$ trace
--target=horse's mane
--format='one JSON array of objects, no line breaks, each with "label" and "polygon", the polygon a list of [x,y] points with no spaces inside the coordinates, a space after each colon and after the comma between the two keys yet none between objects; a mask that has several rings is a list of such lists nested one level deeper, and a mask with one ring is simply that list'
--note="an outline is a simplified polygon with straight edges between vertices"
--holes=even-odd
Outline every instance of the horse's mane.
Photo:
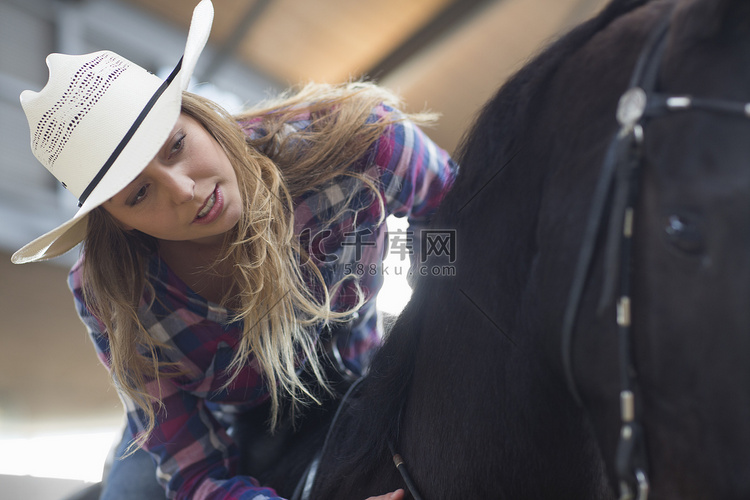
[{"label": "horse's mane", "polygon": [[[530,122],[534,116],[535,95],[539,94],[554,75],[559,65],[615,19],[649,2],[649,0],[614,0],[597,15],[560,38],[541,52],[505,83],[480,112],[473,126],[462,139],[457,155],[462,173],[433,220],[433,227],[455,227],[455,214],[465,195],[485,183],[492,172],[482,166],[502,164],[519,145]],[[374,467],[376,462],[366,457],[379,456],[388,457],[388,440],[397,440],[401,411],[408,394],[421,334],[422,315],[430,310],[431,286],[419,286],[423,281],[418,281],[411,300],[394,325],[383,346],[373,360],[369,373],[360,388],[367,397],[360,400],[355,397],[333,436],[338,459],[351,465],[344,476],[358,478],[369,473],[362,468],[369,464]],[[336,480],[342,481],[340,474]]]},{"label": "horse's mane", "polygon": [[[459,144],[455,157],[463,170],[481,169],[483,165],[501,165],[517,152],[531,122],[537,114],[533,107],[539,101],[534,98],[542,92],[553,77],[560,64],[616,19],[649,2],[651,0],[613,0],[599,14],[578,26],[547,47],[507,81],[479,112],[473,124],[464,134]],[[462,186],[466,190],[472,191],[487,181],[484,175],[478,174],[466,176],[473,179],[470,185],[458,182],[456,186]],[[455,208],[444,209],[439,212],[447,215],[455,212]],[[461,196],[452,196],[448,201],[455,200],[460,203]],[[490,175],[489,169],[484,169]]]}]

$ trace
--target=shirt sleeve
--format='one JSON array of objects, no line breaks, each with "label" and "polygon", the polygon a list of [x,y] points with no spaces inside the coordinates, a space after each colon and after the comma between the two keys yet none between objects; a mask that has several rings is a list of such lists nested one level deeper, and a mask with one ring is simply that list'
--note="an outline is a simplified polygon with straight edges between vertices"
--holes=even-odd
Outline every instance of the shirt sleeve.
[{"label": "shirt sleeve", "polygon": [[[157,463],[157,478],[166,489],[167,497],[179,499],[232,500],[267,500],[280,498],[273,489],[262,487],[253,477],[236,475],[236,469],[239,452],[236,445],[206,405],[206,399],[194,395],[168,380],[149,382],[147,389],[150,394],[160,393],[164,405],[157,414],[157,424],[143,447],[150,453]],[[142,411],[125,398],[130,430],[135,435],[143,431],[145,419]]]},{"label": "shirt sleeve", "polygon": [[[255,478],[235,475],[239,450],[222,425],[214,416],[208,407],[206,398],[197,396],[182,388],[170,378],[148,382],[146,390],[151,394],[161,396],[164,405],[157,413],[156,426],[144,446],[157,464],[156,478],[165,487],[167,498],[185,499],[228,500],[274,500],[279,498],[273,489],[261,487]],[[109,371],[110,364],[109,341],[103,323],[96,318],[86,306],[82,295],[80,263],[74,267],[69,276],[68,283],[73,293],[77,312],[88,331],[100,360]],[[145,414],[125,394],[120,394],[127,413],[128,424],[133,435],[138,435],[145,430]]]},{"label": "shirt sleeve", "polygon": [[[381,184],[388,214],[398,217],[407,217],[409,225],[408,235],[412,248],[412,256],[419,255],[421,232],[429,223],[432,216],[455,181],[458,171],[458,166],[446,151],[433,142],[416,124],[404,118],[389,125],[384,134],[378,139],[376,162],[381,170]],[[378,109],[378,113],[389,113],[398,119],[400,113],[384,105]],[[417,263],[413,256],[412,263]]]}]

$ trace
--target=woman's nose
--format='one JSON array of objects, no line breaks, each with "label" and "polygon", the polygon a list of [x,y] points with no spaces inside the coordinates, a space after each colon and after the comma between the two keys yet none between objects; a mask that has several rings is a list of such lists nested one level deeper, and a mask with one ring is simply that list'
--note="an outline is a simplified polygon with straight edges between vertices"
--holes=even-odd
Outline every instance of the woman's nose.
[{"label": "woman's nose", "polygon": [[158,172],[157,177],[165,194],[172,203],[177,205],[192,201],[195,194],[195,184],[192,178],[178,165],[159,165],[157,168]]}]

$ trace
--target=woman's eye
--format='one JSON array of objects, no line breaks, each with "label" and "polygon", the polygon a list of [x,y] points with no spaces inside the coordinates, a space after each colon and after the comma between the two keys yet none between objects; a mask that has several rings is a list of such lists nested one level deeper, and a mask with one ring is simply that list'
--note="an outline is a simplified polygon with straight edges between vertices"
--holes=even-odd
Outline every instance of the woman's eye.
[{"label": "woman's eye", "polygon": [[170,151],[170,155],[169,156],[170,158],[175,154],[182,150],[184,146],[185,137],[187,137],[184,135],[180,135],[175,142],[174,142]]},{"label": "woman's eye", "polygon": [[140,187],[136,193],[128,200],[128,206],[134,206],[141,202],[146,197],[148,190],[148,185],[143,185],[145,186]]}]

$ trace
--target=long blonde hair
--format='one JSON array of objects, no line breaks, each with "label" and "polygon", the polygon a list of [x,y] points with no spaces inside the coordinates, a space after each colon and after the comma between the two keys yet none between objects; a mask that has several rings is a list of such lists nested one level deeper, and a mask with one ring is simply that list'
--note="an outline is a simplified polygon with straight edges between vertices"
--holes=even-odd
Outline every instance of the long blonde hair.
[{"label": "long blonde hair", "polygon": [[[310,190],[318,189],[342,175],[356,175],[346,171],[353,162],[363,157],[388,125],[404,116],[399,113],[374,122],[370,120],[372,109],[382,102],[397,107],[398,99],[380,87],[360,82],[334,86],[311,84],[294,93],[284,94],[234,118],[206,99],[185,92],[181,111],[197,120],[223,147],[237,174],[244,205],[239,223],[225,238],[225,252],[219,261],[231,263],[234,295],[224,297],[223,304],[231,303],[237,319],[243,319],[243,333],[230,368],[230,383],[253,354],[260,365],[272,399],[272,425],[278,420],[281,392],[290,396],[291,406],[315,398],[299,378],[295,370],[300,354],[306,357],[319,383],[325,386],[315,348],[315,336],[321,324],[344,319],[353,311],[332,312],[330,294],[317,267],[308,261],[294,234],[293,199]],[[155,426],[155,416],[161,404],[160,398],[146,392],[147,382],[182,374],[185,367],[159,360],[157,351],[169,347],[153,338],[138,320],[138,306],[145,289],[154,300],[153,288],[144,277],[149,256],[158,250],[158,241],[137,231],[125,232],[101,206],[90,214],[84,246],[83,282],[84,298],[91,311],[105,325],[110,347],[110,372],[116,387],[142,409],[147,419],[145,431],[136,438],[141,445]],[[303,113],[310,113],[311,124],[302,131],[289,132],[284,124]],[[264,135],[250,140],[237,123],[260,120]],[[376,181],[359,174],[360,180],[370,187],[376,203],[383,204]],[[413,118],[425,121],[432,117],[421,115]]]}]

